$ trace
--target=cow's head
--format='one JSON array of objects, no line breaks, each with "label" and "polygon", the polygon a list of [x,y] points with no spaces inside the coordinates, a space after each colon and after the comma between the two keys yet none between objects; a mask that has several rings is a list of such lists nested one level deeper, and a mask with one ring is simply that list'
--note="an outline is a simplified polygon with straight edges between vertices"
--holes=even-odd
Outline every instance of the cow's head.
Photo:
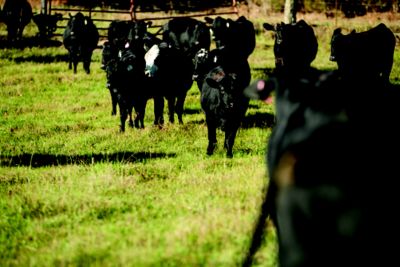
[{"label": "cow's head", "polygon": [[80,12],[79,12],[73,16],[70,14],[69,13],[70,18],[67,25],[70,30],[71,37],[72,36],[76,36],[81,34],[81,31],[82,33],[84,29],[86,24],[86,20],[84,15]]},{"label": "cow's head", "polygon": [[268,31],[273,31],[275,35],[274,51],[276,67],[309,67],[311,63],[315,58],[318,50],[318,43],[312,27],[303,20],[300,20],[298,23],[290,24],[280,23],[274,26],[265,22],[263,25],[264,29]]},{"label": "cow's head", "polygon": [[338,62],[338,59],[342,58],[344,56],[344,52],[351,42],[348,41],[352,38],[351,37],[357,32],[354,30],[348,35],[343,35],[341,31],[341,27],[334,30],[334,31],[331,38],[331,49],[330,60]]},{"label": "cow's head", "polygon": [[331,48],[330,61],[337,61],[337,51],[340,49],[341,45],[342,44],[340,44],[343,38],[343,34],[341,32],[341,28],[336,28],[338,29],[335,29],[331,38],[331,43],[330,41]]},{"label": "cow's head", "polygon": [[205,19],[207,24],[211,25],[210,26],[211,35],[216,44],[217,48],[220,48],[226,45],[228,41],[232,25],[233,25],[233,21],[230,19],[226,19],[219,16],[214,19],[207,17]]}]

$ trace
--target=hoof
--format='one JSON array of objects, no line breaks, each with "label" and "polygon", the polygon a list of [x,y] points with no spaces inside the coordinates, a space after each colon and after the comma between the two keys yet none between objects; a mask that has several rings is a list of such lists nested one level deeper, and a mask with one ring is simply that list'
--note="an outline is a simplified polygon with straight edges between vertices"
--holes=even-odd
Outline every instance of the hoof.
[{"label": "hoof", "polygon": [[211,143],[213,144],[209,144],[207,148],[207,153],[206,151],[207,155],[211,156],[209,155],[213,155],[213,153],[216,147],[216,143]]}]

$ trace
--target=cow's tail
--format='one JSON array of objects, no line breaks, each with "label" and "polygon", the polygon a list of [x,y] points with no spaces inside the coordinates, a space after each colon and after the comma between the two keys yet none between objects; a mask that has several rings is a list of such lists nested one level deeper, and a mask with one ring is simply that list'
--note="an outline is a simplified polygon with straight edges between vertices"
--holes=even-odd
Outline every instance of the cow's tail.
[{"label": "cow's tail", "polygon": [[274,209],[273,205],[274,205],[275,194],[274,193],[275,189],[273,184],[269,184],[266,194],[263,194],[264,196],[263,200],[259,214],[258,219],[256,222],[255,226],[251,240],[250,246],[246,254],[243,262],[241,267],[247,267],[251,266],[253,261],[253,257],[261,245],[263,240],[264,240],[267,232],[264,230],[266,225],[266,221],[269,216],[273,221],[275,216]]}]

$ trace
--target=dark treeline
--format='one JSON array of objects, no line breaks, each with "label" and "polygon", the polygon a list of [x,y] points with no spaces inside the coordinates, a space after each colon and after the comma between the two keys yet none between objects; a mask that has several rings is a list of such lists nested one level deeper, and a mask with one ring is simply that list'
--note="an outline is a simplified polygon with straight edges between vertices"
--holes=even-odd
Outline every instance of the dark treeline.
[{"label": "dark treeline", "polygon": [[[297,5],[296,9],[300,12],[333,12],[337,10],[342,12],[347,17],[352,17],[365,15],[368,12],[386,12],[391,11],[400,12],[400,0],[294,0]],[[252,2],[257,5],[269,5],[270,10],[274,12],[283,12],[284,8],[285,1],[281,0],[247,0],[248,2]]]},{"label": "dark treeline", "polygon": [[[206,9],[224,6],[232,5],[232,0],[134,0],[135,5],[135,9],[145,11],[151,11],[164,10],[162,11],[174,10],[189,11]],[[121,9],[130,9],[130,0],[94,0],[90,1],[78,0],[68,0],[67,3],[69,5],[73,5],[89,7],[95,7],[97,6],[114,8]],[[236,1],[239,2],[246,2],[244,1]]]},{"label": "dark treeline", "polygon": [[[297,0],[297,10],[300,12],[332,12],[338,10],[344,13],[346,17],[364,16],[367,12],[386,12],[391,11],[400,12],[400,0]],[[134,0],[136,10],[145,11],[164,11],[173,10],[185,12],[200,10],[232,5],[232,0]],[[120,9],[129,9],[131,0],[67,0],[67,5],[73,5],[89,7],[106,7]],[[285,0],[238,0],[235,2],[242,4],[247,4],[252,3],[260,6],[264,5],[268,5],[271,10],[275,12],[283,12]]]}]

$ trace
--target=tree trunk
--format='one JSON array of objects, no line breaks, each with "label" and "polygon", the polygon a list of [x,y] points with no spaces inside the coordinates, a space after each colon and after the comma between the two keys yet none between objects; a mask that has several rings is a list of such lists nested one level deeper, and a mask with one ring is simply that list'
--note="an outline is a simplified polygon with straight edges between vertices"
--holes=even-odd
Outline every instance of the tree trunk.
[{"label": "tree trunk", "polygon": [[296,0],[285,0],[284,17],[284,22],[287,24],[296,23]]}]

